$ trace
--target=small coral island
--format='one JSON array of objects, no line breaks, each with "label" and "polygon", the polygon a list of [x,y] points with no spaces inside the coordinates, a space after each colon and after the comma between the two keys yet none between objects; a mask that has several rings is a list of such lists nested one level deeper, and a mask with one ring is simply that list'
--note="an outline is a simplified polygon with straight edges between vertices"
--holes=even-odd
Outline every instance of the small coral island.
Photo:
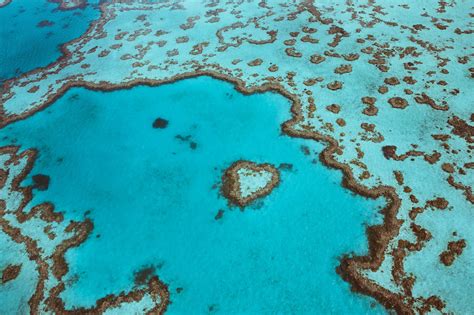
[{"label": "small coral island", "polygon": [[229,168],[227,168],[222,177],[222,194],[228,199],[230,204],[244,207],[251,203],[255,200],[270,194],[275,187],[279,185],[280,181],[280,175],[278,169],[272,165],[267,163],[259,164],[250,161],[238,160],[232,164]]}]

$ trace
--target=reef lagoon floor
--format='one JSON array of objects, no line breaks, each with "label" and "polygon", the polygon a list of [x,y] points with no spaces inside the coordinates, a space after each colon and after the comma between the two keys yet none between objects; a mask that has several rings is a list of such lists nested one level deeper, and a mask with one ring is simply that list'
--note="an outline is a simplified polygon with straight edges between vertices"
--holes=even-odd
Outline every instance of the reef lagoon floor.
[{"label": "reef lagoon floor", "polygon": [[0,314],[314,314],[469,314],[473,310],[470,292],[474,292],[474,210],[474,48],[473,7],[470,1],[381,0],[336,2],[325,0],[278,1],[162,0],[126,1],[96,0],[0,0],[0,275]]},{"label": "reef lagoon floor", "polygon": [[[0,131],[1,145],[20,145],[20,149],[37,148],[37,159],[24,185],[33,184],[32,175],[45,174],[50,178],[48,190],[34,192],[33,204],[53,202],[57,211],[63,212],[66,219],[82,220],[85,215],[93,221],[95,227],[86,241],[66,254],[69,271],[64,280],[68,284],[61,296],[67,308],[89,307],[105,295],[131,289],[155,273],[168,285],[171,295],[170,313],[248,313],[382,313],[382,308],[366,297],[352,294],[349,287],[335,272],[340,256],[354,251],[358,254],[366,253],[367,243],[364,225],[376,223],[381,217],[376,215],[385,200],[370,201],[341,188],[341,175],[324,167],[317,157],[323,146],[312,140],[294,139],[282,133],[280,125],[290,118],[290,101],[271,92],[246,96],[236,91],[231,84],[207,77],[200,77],[157,87],[142,87],[106,93],[77,88],[69,91],[51,107],[28,119],[10,125]],[[241,159],[284,166],[281,171],[281,183],[266,197],[243,209],[230,205],[220,192],[221,176],[229,164]],[[152,128],[157,117],[168,120],[167,128]],[[2,306],[12,311],[16,306],[7,303]],[[224,211],[220,218],[215,218],[219,211]]]}]

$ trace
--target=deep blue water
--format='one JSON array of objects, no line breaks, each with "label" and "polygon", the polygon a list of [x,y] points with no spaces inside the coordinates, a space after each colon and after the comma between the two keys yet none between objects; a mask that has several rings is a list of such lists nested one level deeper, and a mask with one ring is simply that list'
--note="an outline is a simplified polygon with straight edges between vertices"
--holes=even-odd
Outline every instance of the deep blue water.
[{"label": "deep blue water", "polygon": [[[323,146],[308,140],[295,139],[281,134],[280,124],[289,118],[289,101],[279,95],[270,93],[245,96],[234,90],[231,84],[206,77],[201,77],[158,87],[142,87],[106,93],[76,88],[71,90],[51,106],[26,120],[17,122],[1,130],[2,145],[17,143],[24,149],[36,147],[40,153],[31,175],[42,173],[52,177],[49,190],[35,192],[34,202],[51,201],[69,218],[82,218],[87,209],[96,227],[86,242],[66,255],[71,267],[67,279],[77,278],[62,295],[68,307],[92,305],[101,296],[133,288],[133,273],[144,266],[155,266],[157,275],[170,286],[172,303],[169,308],[169,314],[212,313],[329,313],[348,314],[383,313],[381,306],[370,307],[371,299],[350,292],[349,285],[341,280],[335,271],[340,255],[354,251],[360,254],[366,251],[365,223],[374,223],[381,201],[371,201],[352,194],[340,186],[341,174],[312,161],[317,155],[305,156],[300,147],[304,145],[319,153]],[[218,188],[223,170],[237,159],[276,164],[291,163],[294,169],[281,171],[281,184],[271,194],[244,211],[228,207]],[[169,120],[167,129],[153,129],[152,122],[159,117]],[[214,218],[220,208],[224,210],[223,219]],[[191,141],[197,144],[196,149],[191,148]]]},{"label": "deep blue water", "polygon": [[[90,5],[83,9],[63,11],[58,10],[58,4],[43,0],[14,1],[0,9],[0,51],[0,81],[10,78],[39,67],[45,66],[61,56],[60,45],[78,37],[85,32],[91,22],[97,18],[100,13],[96,6]],[[54,24],[42,27],[38,26],[41,21],[48,21]],[[98,2],[93,0],[89,4]]]}]

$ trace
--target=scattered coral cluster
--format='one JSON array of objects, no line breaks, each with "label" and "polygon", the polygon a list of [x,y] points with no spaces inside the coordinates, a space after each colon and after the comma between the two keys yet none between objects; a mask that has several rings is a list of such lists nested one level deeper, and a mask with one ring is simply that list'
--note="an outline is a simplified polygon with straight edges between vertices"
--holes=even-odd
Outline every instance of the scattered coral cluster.
[{"label": "scattered coral cluster", "polygon": [[[63,45],[63,57],[48,65],[5,82],[0,103],[1,126],[23,119],[50,105],[70,88],[79,86],[102,90],[128,88],[139,84],[157,85],[191,77],[206,75],[231,82],[243,93],[274,91],[292,100],[292,119],[282,125],[282,131],[290,136],[324,142],[328,145],[319,158],[329,167],[341,170],[344,175],[343,186],[370,198],[384,197],[387,201],[382,224],[368,227],[369,248],[367,256],[357,257],[349,255],[342,259],[338,271],[354,290],[372,296],[385,306],[403,313],[435,311],[465,313],[471,310],[468,291],[473,289],[474,272],[469,266],[474,255],[471,245],[474,237],[470,224],[474,220],[472,188],[474,181],[473,47],[473,8],[469,1],[447,2],[391,0],[348,1],[344,2],[320,1],[243,2],[214,0],[198,4],[192,1],[122,1],[104,2],[100,5],[101,17],[79,38]],[[65,250],[83,240],[91,227],[87,220],[81,223],[66,224],[47,206],[36,207],[34,212],[24,212],[15,198],[2,192],[5,205],[2,216],[2,229],[35,256],[42,275],[30,303],[31,308],[41,306],[60,307],[61,276],[67,271],[62,259]],[[5,148],[2,157],[5,165],[15,165],[15,170],[5,170],[2,176],[3,191],[19,194],[14,172],[24,175],[32,161],[32,152],[20,154],[13,148]],[[66,245],[49,246],[49,255],[35,255],[43,239],[31,239],[23,234],[20,225],[25,220],[43,220],[50,221],[48,231],[56,234],[56,241],[65,239]],[[137,294],[142,297],[164,296],[157,280]],[[7,280],[17,273],[13,265],[6,273]],[[109,301],[122,301],[130,296],[124,294]]]}]

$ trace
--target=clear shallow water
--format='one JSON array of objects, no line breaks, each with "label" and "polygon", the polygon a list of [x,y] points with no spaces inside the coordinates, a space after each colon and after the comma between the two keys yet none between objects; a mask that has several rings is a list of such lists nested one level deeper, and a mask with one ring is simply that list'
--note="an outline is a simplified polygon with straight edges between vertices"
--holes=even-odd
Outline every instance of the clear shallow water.
[{"label": "clear shallow water", "polygon": [[[374,222],[381,201],[371,201],[355,196],[340,186],[340,174],[312,162],[313,157],[303,155],[301,144],[320,152],[322,145],[281,135],[280,124],[289,118],[289,102],[281,96],[270,93],[248,96],[236,92],[230,84],[205,77],[153,88],[141,87],[108,93],[95,92],[84,89],[73,89],[44,111],[0,130],[3,145],[14,143],[21,144],[23,149],[36,147],[40,154],[31,175],[42,173],[52,177],[48,191],[35,192],[34,202],[51,201],[69,218],[81,218],[88,209],[95,226],[92,234],[86,242],[66,255],[71,270],[67,277],[72,282],[62,295],[68,307],[90,305],[104,295],[133,287],[133,273],[145,266],[155,266],[157,275],[170,286],[172,303],[169,308],[169,314],[210,313],[383,313],[381,306],[371,307],[371,299],[350,293],[349,287],[335,272],[339,255],[353,251],[364,253],[366,246],[364,223]],[[219,183],[223,170],[239,158],[261,163],[291,163],[294,170],[281,172],[281,185],[256,205],[242,212],[238,209],[230,209],[215,187]],[[167,129],[152,129],[152,123],[158,116],[170,121]],[[223,219],[213,219],[220,208],[224,210]],[[196,149],[191,149],[191,142],[196,142]]]},{"label": "clear shallow water", "polygon": [[[0,9],[0,56],[0,81],[17,76],[33,69],[47,65],[61,56],[60,48],[62,44],[78,37],[86,31],[90,23],[100,15],[100,11],[90,4],[84,9],[62,11],[58,10],[58,4],[47,1],[37,0],[28,1],[13,1],[8,5]],[[53,23],[51,26],[37,27],[41,21],[49,21]],[[88,1],[92,4],[97,1]]]}]

